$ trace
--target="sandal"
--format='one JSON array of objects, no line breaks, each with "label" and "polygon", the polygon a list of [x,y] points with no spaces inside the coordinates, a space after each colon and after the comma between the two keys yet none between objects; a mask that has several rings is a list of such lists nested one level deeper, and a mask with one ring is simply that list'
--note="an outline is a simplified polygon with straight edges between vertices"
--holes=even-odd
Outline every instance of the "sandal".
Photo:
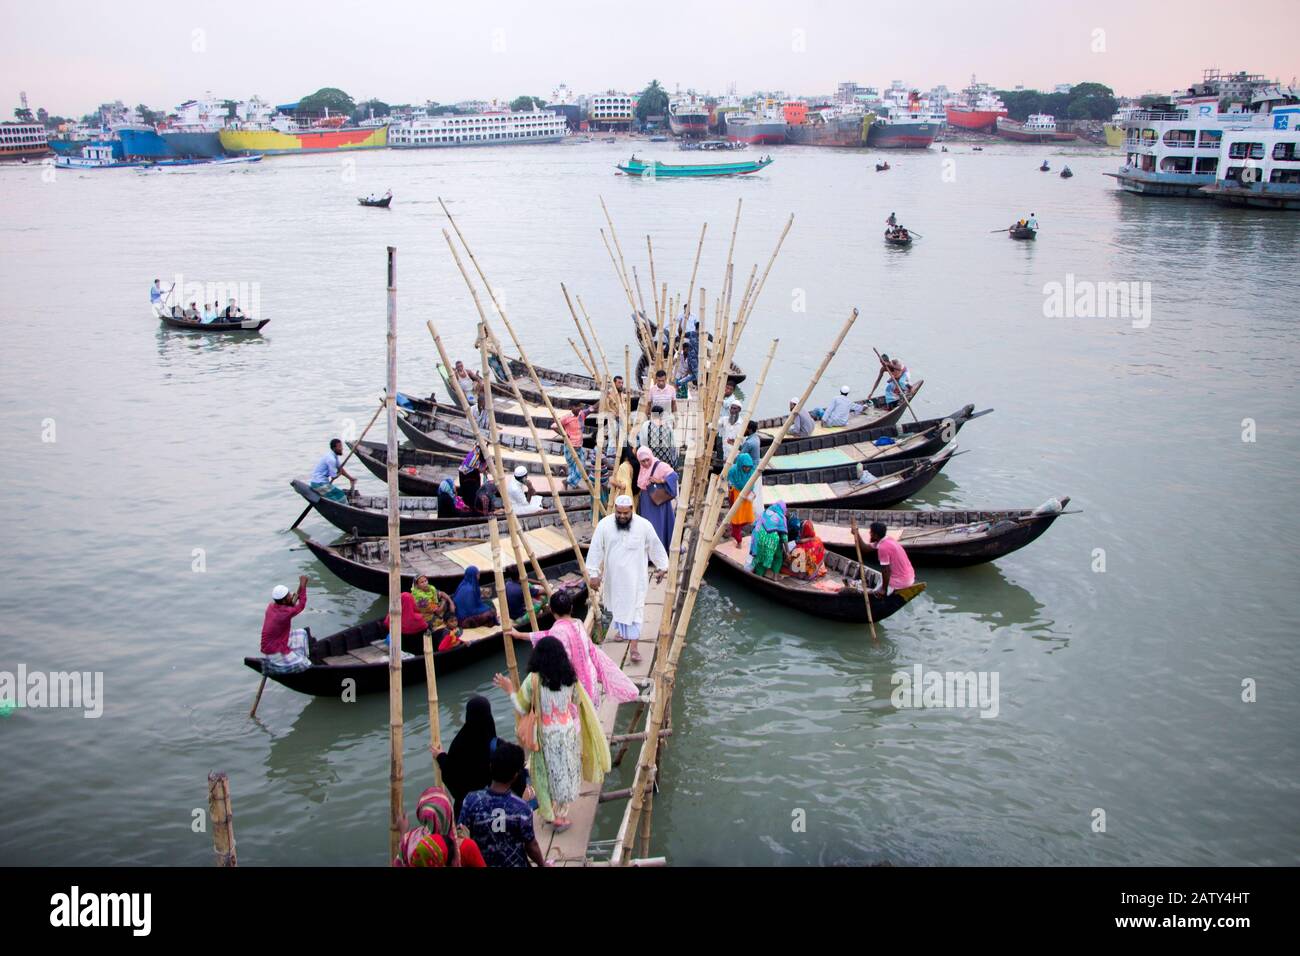
[{"label": "sandal", "polygon": [[643,659],[638,647],[637,644],[633,641],[630,653],[629,660],[633,663],[641,663]]},{"label": "sandal", "polygon": [[561,833],[565,832],[571,828],[572,822],[567,820],[562,822],[557,820],[552,822],[553,829],[557,833]]}]

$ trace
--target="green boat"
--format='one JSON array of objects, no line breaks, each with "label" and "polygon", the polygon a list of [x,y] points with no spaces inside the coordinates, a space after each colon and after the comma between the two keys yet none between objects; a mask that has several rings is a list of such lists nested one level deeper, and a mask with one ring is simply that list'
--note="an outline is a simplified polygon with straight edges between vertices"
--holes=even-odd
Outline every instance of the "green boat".
[{"label": "green boat", "polygon": [[626,164],[619,164],[617,168],[627,175],[645,178],[715,177],[724,176],[745,175],[757,172],[771,164],[772,160],[770,156],[754,161],[706,164],[675,165],[660,162],[646,163],[633,156]]}]

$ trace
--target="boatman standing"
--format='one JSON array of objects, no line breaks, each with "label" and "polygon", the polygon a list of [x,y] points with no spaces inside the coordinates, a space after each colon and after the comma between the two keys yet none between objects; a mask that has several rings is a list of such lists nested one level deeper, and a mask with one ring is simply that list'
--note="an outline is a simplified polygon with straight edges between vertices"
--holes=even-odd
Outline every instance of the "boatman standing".
[{"label": "boatman standing", "polygon": [[862,541],[855,517],[851,522],[851,531],[866,554],[870,550],[875,550],[882,570],[882,583],[879,589],[872,592],[873,596],[882,597],[915,583],[915,575],[913,567],[902,545],[895,539],[888,537],[888,527],[883,521],[873,521],[869,527],[869,541]]},{"label": "boatman standing", "polygon": [[154,283],[150,290],[150,299],[151,307],[157,316],[163,314],[164,292],[161,290],[160,279],[155,279]]},{"label": "boatman standing", "polygon": [[641,658],[637,643],[640,639],[649,580],[648,565],[653,564],[657,570],[657,580],[661,580],[668,567],[668,555],[651,521],[633,513],[633,501],[629,495],[621,495],[615,501],[615,513],[601,519],[596,526],[587,558],[592,590],[600,590],[603,605],[611,614],[614,639],[631,642],[630,661],[639,662]]},{"label": "boatman standing", "polygon": [[1027,222],[1027,227],[1036,232],[1038,231],[1038,222],[1035,215],[1032,211]]},{"label": "boatman standing", "polygon": [[334,477],[340,474],[350,482],[350,491],[355,490],[356,481],[342,466],[343,442],[338,438],[333,438],[330,443],[328,452],[319,460],[310,477],[310,487],[323,497],[345,502],[348,498],[343,491],[332,484]]}]

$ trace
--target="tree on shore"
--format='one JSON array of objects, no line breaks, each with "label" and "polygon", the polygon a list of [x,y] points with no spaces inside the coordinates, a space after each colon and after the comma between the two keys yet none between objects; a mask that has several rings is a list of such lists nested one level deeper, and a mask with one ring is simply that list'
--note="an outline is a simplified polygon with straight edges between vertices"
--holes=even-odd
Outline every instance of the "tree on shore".
[{"label": "tree on shore", "polygon": [[512,100],[509,106],[511,111],[530,111],[534,109],[543,109],[546,105],[546,101],[536,97],[525,95],[521,95]]},{"label": "tree on shore", "polygon": [[322,88],[300,99],[295,112],[306,115],[323,115],[327,109],[330,114],[352,115],[356,108],[356,104],[350,96],[338,88]]},{"label": "tree on shore", "polygon": [[655,78],[642,92],[638,99],[635,112],[638,120],[643,123],[652,115],[666,115],[669,103],[668,95]]}]

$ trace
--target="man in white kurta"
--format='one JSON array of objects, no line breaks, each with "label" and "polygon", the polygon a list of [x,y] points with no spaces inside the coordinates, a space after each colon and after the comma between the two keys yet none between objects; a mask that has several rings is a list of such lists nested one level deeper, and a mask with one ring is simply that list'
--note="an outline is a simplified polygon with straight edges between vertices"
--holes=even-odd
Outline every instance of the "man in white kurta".
[{"label": "man in white kurta", "polygon": [[639,640],[649,582],[648,565],[652,564],[660,571],[667,571],[669,557],[652,524],[632,511],[632,498],[621,495],[615,502],[615,513],[598,521],[587,558],[588,571],[599,591],[603,606],[610,611],[613,621],[613,632],[616,639],[632,641],[631,660],[640,661],[640,654],[635,642]]}]

